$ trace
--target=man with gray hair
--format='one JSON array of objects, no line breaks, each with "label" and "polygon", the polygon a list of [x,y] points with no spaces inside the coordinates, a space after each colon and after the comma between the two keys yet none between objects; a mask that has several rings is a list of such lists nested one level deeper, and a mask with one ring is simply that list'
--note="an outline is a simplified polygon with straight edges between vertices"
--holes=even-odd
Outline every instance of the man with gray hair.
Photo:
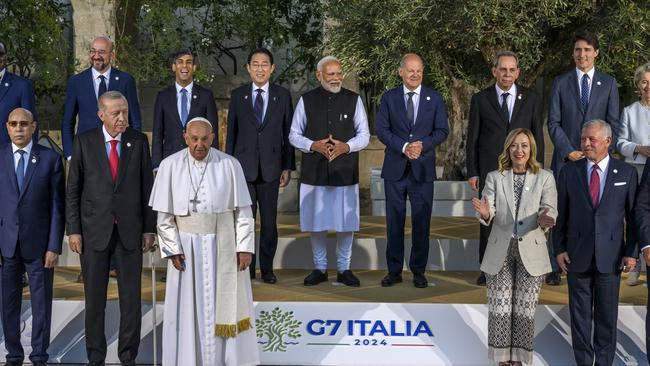
[{"label": "man with gray hair", "polygon": [[129,114],[128,119],[131,127],[137,130],[141,130],[141,118],[135,80],[131,75],[112,67],[112,62],[115,57],[114,44],[108,36],[98,36],[91,41],[89,47],[89,68],[71,77],[67,84],[63,119],[61,124],[64,155],[69,160],[72,153],[74,135],[103,125],[98,116],[97,100],[105,91],[114,90],[121,92],[128,102]]},{"label": "man with gray hair", "polygon": [[[488,172],[498,169],[498,158],[503,150],[503,144],[508,133],[514,129],[521,128],[529,129],[533,133],[537,147],[537,156],[532,158],[543,164],[544,156],[544,145],[543,126],[541,112],[541,99],[536,92],[516,83],[520,72],[517,55],[510,51],[499,51],[496,55],[491,72],[495,80],[494,84],[475,94],[471,100],[466,149],[466,161],[468,182],[471,189],[481,195]],[[479,258],[479,264],[482,262],[490,232],[491,226],[480,225]],[[485,285],[485,276],[482,272],[477,280],[477,285]]]},{"label": "man with gray hair", "polygon": [[103,125],[79,134],[74,140],[68,175],[66,198],[66,230],[71,251],[79,254],[83,278],[85,302],[85,341],[89,365],[104,366],[107,349],[105,334],[105,311],[110,260],[114,257],[116,266],[120,311],[117,353],[122,365],[135,365],[140,341],[141,315],[141,279],[143,253],[150,250],[154,242],[155,216],[148,204],[153,178],[148,140],[145,135],[128,126],[129,107],[126,99],[119,91],[107,91],[98,100],[98,115]]},{"label": "man with gray hair", "polygon": [[322,85],[306,93],[300,98],[293,116],[289,139],[290,143],[302,152],[300,196],[300,216],[301,232],[311,232],[311,243],[315,269],[304,280],[304,286],[312,286],[328,280],[327,267],[327,230],[336,231],[337,245],[337,281],[346,285],[356,287],[360,285],[360,281],[350,269],[353,232],[358,231],[360,222],[358,184],[359,180],[358,161],[358,152],[368,145],[370,136],[366,113],[360,95],[342,87],[343,75],[340,62],[334,57],[327,56],[318,61],[316,76]]},{"label": "man with gray hair", "polygon": [[633,216],[637,183],[637,171],[629,164],[609,156],[608,149],[612,142],[612,130],[609,124],[602,120],[592,120],[582,125],[581,140],[581,152],[585,159],[567,162],[559,173],[557,185],[558,193],[558,219],[552,235],[558,265],[567,275],[572,343],[575,360],[578,365],[599,365],[612,365],[615,356],[619,291],[621,272],[629,272],[636,264],[637,249]]}]

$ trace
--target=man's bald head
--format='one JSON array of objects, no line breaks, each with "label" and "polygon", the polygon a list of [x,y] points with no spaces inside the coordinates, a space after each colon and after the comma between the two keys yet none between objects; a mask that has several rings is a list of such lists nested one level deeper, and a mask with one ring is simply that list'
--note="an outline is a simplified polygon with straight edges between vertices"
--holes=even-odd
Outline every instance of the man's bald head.
[{"label": "man's bald head", "polygon": [[36,123],[34,120],[33,115],[29,110],[22,108],[15,108],[9,115],[6,125],[9,136],[13,144],[20,148],[23,148],[28,145],[36,128]]},{"label": "man's bald head", "polygon": [[413,91],[421,85],[423,76],[423,67],[424,69],[422,58],[418,55],[414,53],[408,53],[403,56],[400,61],[399,74],[402,79],[404,84],[409,90]]},{"label": "man's bald head", "polygon": [[197,160],[202,160],[207,157],[214,138],[214,134],[212,130],[212,125],[206,118],[194,118],[187,123],[184,135],[185,141],[193,158]]}]

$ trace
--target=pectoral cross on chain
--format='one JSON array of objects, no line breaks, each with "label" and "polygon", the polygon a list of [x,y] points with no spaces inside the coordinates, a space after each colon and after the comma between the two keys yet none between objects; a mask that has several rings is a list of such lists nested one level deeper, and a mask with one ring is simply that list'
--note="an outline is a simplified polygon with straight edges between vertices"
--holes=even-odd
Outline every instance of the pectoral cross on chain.
[{"label": "pectoral cross on chain", "polygon": [[201,203],[200,199],[199,201],[196,197],[189,201],[192,205],[193,206],[192,209],[193,212],[197,212],[197,204]]}]

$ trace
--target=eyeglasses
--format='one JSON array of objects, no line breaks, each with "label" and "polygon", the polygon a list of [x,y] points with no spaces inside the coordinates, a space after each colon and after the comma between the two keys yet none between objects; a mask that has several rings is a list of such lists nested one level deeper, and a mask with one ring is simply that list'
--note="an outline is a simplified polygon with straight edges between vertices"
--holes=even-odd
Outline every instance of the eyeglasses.
[{"label": "eyeglasses", "polygon": [[7,125],[12,128],[17,128],[18,126],[22,128],[26,128],[30,126],[33,123],[29,121],[9,121],[8,120]]},{"label": "eyeglasses", "polygon": [[101,56],[103,56],[110,52],[106,51],[107,50],[100,50],[90,49],[89,53],[91,54],[89,55],[97,54]]},{"label": "eyeglasses", "polygon": [[262,64],[259,64],[255,63],[253,64],[249,64],[250,68],[254,70],[257,69],[267,70],[268,69],[272,66],[271,65],[266,63]]}]

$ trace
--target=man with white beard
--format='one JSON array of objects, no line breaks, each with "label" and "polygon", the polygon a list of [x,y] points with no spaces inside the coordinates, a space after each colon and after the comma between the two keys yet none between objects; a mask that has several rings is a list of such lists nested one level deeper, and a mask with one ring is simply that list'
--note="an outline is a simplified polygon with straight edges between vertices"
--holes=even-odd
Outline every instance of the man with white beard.
[{"label": "man with white beard", "polygon": [[359,95],[342,87],[343,75],[340,62],[332,56],[326,56],[318,62],[316,76],[322,86],[303,94],[296,107],[289,136],[290,143],[302,151],[300,197],[300,216],[301,232],[311,232],[311,243],[315,268],[304,280],[304,286],[313,286],[328,280],[327,269],[327,230],[336,231],[337,245],[337,281],[346,285],[355,287],[360,286],[360,282],[350,269],[353,232],[359,230],[358,152],[368,145],[370,136],[366,113]]},{"label": "man with white beard", "polygon": [[251,286],[248,271],[254,249],[254,222],[251,209],[251,201],[243,171],[236,159],[211,147],[214,136],[211,122],[198,116],[187,123],[184,137],[188,147],[164,159],[159,166],[149,204],[158,214],[158,234],[162,257],[170,259],[168,264],[163,332],[163,365],[257,365],[259,361],[254,324]]}]

